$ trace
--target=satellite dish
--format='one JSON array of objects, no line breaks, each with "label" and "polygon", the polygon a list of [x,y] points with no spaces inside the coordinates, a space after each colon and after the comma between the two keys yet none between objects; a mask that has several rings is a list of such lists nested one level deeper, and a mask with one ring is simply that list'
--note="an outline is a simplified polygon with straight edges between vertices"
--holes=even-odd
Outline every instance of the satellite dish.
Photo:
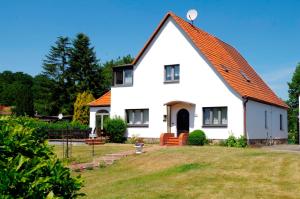
[{"label": "satellite dish", "polygon": [[186,16],[188,20],[190,20],[192,23],[193,25],[193,22],[197,17],[198,14],[196,10],[194,9],[192,9],[187,12],[187,16]]}]

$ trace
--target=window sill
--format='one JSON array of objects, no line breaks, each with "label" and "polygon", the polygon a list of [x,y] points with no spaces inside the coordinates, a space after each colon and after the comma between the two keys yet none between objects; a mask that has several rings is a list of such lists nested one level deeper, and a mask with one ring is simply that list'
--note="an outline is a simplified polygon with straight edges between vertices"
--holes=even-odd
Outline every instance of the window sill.
[{"label": "window sill", "polygon": [[178,80],[167,80],[169,81],[164,81],[164,84],[168,84],[177,83],[181,82]]},{"label": "window sill", "polygon": [[127,124],[127,127],[129,128],[140,127],[147,128],[150,126],[147,124]]},{"label": "window sill", "polygon": [[203,128],[227,128],[228,125],[202,125]]}]

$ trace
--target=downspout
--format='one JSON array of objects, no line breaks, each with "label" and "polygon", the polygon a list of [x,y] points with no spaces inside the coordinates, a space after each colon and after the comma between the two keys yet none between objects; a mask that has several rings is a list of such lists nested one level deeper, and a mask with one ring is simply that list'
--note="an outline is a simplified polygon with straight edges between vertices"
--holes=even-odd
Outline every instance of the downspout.
[{"label": "downspout", "polygon": [[243,120],[243,128],[244,126],[243,130],[243,134],[246,139],[247,139],[247,143],[248,145],[250,144],[247,134],[247,109],[246,105],[248,101],[248,100],[247,96],[243,96],[243,117],[244,115]]}]

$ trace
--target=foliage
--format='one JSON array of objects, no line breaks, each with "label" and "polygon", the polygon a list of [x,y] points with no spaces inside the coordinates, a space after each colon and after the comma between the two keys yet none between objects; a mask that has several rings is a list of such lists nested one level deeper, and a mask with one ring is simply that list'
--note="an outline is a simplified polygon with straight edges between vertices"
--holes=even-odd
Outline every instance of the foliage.
[{"label": "foliage", "polygon": [[68,75],[70,76],[70,79],[74,88],[73,88],[76,93],[81,93],[88,90],[95,96],[99,96],[101,93],[100,83],[101,79],[101,73],[99,64],[94,49],[91,45],[89,37],[82,33],[78,33],[73,41],[73,46],[71,50],[70,57],[70,62],[69,60],[70,67],[68,71]]},{"label": "foliage", "polygon": [[[299,106],[298,96],[300,93],[300,63],[298,63],[294,72],[291,82],[288,83],[289,88],[288,92],[289,94],[289,98],[287,101],[288,106],[289,104],[288,115],[288,125],[289,133],[299,132],[298,131],[298,115],[299,111],[298,104]],[[296,143],[298,143],[298,135],[296,134],[294,134]],[[289,137],[293,138],[293,135],[289,135]]]},{"label": "foliage", "polygon": [[68,129],[73,130],[71,129],[88,130],[90,126],[82,124],[79,122],[74,121],[70,122],[65,121],[51,122],[50,123],[37,120],[36,119],[33,123],[34,127],[39,128],[43,128],[47,130],[47,129],[52,130],[57,130]]},{"label": "foliage", "polygon": [[34,114],[33,96],[31,88],[27,85],[20,85],[16,94],[16,105],[14,110],[13,108],[13,112],[18,116],[33,116]]},{"label": "foliage", "polygon": [[78,192],[82,185],[82,180],[79,176],[75,177],[72,177],[69,169],[64,167],[62,163],[56,157],[53,152],[53,148],[49,146],[46,141],[46,135],[42,128],[34,128],[34,120],[23,117],[18,118],[6,117],[2,117],[0,120],[0,172],[0,185],[0,195],[4,198],[52,198],[56,197],[67,198],[75,198],[80,195]]},{"label": "foliage", "polygon": [[134,134],[129,138],[127,139],[126,143],[133,144],[140,143],[144,143],[144,139],[140,137],[139,136],[138,134]]},{"label": "foliage", "polygon": [[298,135],[299,135],[297,131],[293,130],[289,130],[288,137],[288,143],[290,144],[294,144],[298,143]]},{"label": "foliage", "polygon": [[189,134],[188,140],[188,144],[191,145],[201,145],[201,146],[205,144],[206,142],[207,144],[207,141],[205,133],[201,130],[195,130]]},{"label": "foliage", "polygon": [[[14,73],[10,71],[3,71],[0,75],[0,105],[13,106],[15,106],[18,98],[18,93],[21,92],[23,87],[31,88],[32,84],[33,84],[32,79],[30,75],[19,72]],[[18,99],[21,100],[23,99]]]},{"label": "foliage", "polygon": [[224,144],[226,144],[224,145],[228,147],[232,147],[245,148],[247,145],[247,140],[243,135],[238,138],[236,138],[232,133],[228,138],[229,139],[226,139]]},{"label": "foliage", "polygon": [[59,111],[60,107],[60,103],[56,102],[59,97],[56,94],[60,92],[57,89],[57,83],[52,79],[51,79],[45,75],[38,75],[34,77],[32,90],[34,99],[34,109],[37,113],[39,115],[56,115]]},{"label": "foliage", "polygon": [[126,140],[125,135],[125,133],[127,126],[124,120],[119,117],[115,117],[117,118],[107,119],[104,123],[104,129],[107,133],[109,137],[110,142],[121,143],[122,143]]},{"label": "foliage", "polygon": [[88,124],[89,122],[89,108],[87,104],[95,99],[92,94],[92,93],[88,91],[84,91],[83,93],[79,93],[77,96],[76,100],[74,104],[74,108],[73,121],[77,121],[83,124]]},{"label": "foliage", "polygon": [[[71,114],[73,110],[73,102],[70,97],[75,92],[71,89],[73,85],[68,74],[69,66],[70,53],[71,49],[69,37],[58,37],[57,40],[53,46],[51,46],[49,53],[43,62],[43,75],[47,77],[52,82],[48,81],[47,83],[51,83],[51,88],[46,84],[39,84],[44,89],[50,89],[50,92],[54,97],[51,96],[51,107],[55,109],[50,110],[50,114],[58,114],[58,112],[65,114]],[[40,98],[42,101],[47,99]]]}]

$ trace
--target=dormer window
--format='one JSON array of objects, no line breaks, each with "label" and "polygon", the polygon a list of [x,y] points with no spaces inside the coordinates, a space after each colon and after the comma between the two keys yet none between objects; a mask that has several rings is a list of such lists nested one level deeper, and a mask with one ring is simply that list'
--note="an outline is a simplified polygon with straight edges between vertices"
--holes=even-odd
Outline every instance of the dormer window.
[{"label": "dormer window", "polygon": [[175,64],[177,65],[165,65],[165,75],[164,79],[165,83],[179,82],[180,78],[180,73],[179,64]]},{"label": "dormer window", "polygon": [[113,68],[113,85],[116,86],[132,86],[133,84],[133,66],[131,65],[124,65],[126,66],[121,66]]}]

